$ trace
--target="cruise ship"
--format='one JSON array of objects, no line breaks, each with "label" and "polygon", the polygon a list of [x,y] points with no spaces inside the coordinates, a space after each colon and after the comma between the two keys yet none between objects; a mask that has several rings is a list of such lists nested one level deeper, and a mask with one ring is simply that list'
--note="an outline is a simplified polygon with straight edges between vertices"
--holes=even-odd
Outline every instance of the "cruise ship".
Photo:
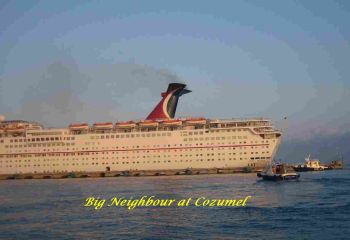
[{"label": "cruise ship", "polygon": [[274,128],[270,120],[260,118],[248,119],[231,119],[225,120],[201,118],[174,118],[179,98],[192,91],[187,89],[185,84],[177,83],[170,83],[166,92],[161,94],[162,99],[146,119],[139,121],[109,122],[95,123],[91,126],[87,123],[74,123],[65,128],[46,128],[37,122],[18,120],[6,120],[2,116],[0,120],[0,174],[30,174],[81,173],[131,171],[156,171],[198,169],[228,169],[249,167],[255,169],[262,168],[274,158],[281,139],[281,132]]}]

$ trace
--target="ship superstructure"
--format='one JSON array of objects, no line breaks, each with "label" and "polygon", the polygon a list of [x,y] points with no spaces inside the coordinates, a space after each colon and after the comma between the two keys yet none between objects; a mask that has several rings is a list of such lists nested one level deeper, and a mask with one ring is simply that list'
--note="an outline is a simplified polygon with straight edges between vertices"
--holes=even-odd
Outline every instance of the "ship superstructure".
[{"label": "ship superstructure", "polygon": [[128,171],[202,169],[216,169],[247,167],[262,168],[274,158],[281,139],[281,132],[273,127],[270,120],[258,118],[254,119],[232,119],[226,120],[199,118],[174,118],[179,96],[189,92],[184,84],[171,83],[166,92],[162,94],[162,100],[145,120],[140,121],[112,122],[96,123],[92,125],[85,123],[74,123],[63,129],[48,129],[36,122],[20,121],[0,121],[0,174],[41,173]]}]

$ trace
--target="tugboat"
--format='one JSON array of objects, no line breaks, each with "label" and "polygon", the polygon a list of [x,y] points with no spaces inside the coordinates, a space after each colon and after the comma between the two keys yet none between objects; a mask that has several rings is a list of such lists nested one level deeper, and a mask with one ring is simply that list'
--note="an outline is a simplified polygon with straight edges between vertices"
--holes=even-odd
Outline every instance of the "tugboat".
[{"label": "tugboat", "polygon": [[342,160],[334,160],[334,162],[333,160],[329,166],[330,169],[343,169],[344,165]]},{"label": "tugboat", "polygon": [[344,164],[343,157],[341,154],[340,157],[337,159],[332,161],[328,166],[329,169],[342,169],[344,168]]},{"label": "tugboat", "polygon": [[302,164],[296,165],[293,167],[295,171],[299,172],[312,171],[322,171],[327,169],[327,167],[321,165],[319,160],[317,159],[311,159],[311,155],[309,154],[305,159],[306,164]]},{"label": "tugboat", "polygon": [[289,180],[298,180],[300,176],[301,175],[297,173],[292,169],[286,165],[284,164],[279,163],[275,163],[275,164],[268,165],[264,171],[260,173],[257,173],[257,177],[259,177],[263,179],[264,180],[276,181]]}]

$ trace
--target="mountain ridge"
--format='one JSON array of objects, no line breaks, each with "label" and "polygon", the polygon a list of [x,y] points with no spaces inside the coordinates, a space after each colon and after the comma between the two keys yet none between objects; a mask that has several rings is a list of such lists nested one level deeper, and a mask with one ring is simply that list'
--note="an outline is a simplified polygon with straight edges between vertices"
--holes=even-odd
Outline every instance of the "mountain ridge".
[{"label": "mountain ridge", "polygon": [[283,140],[277,153],[276,158],[277,159],[287,163],[299,163],[304,162],[304,158],[309,154],[314,158],[318,159],[323,163],[328,163],[333,160],[338,159],[342,156],[344,160],[344,163],[350,163],[350,132],[339,135],[318,135],[306,140],[290,139],[292,140]]}]

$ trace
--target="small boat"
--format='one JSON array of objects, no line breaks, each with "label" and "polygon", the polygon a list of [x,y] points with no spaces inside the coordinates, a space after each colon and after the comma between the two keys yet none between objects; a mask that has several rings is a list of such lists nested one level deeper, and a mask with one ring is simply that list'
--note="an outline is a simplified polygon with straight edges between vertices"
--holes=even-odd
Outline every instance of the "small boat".
[{"label": "small boat", "polygon": [[344,165],[343,160],[333,160],[329,166],[327,166],[331,169],[343,169]]},{"label": "small boat", "polygon": [[69,127],[70,130],[87,130],[89,129],[89,125],[86,123],[79,123],[75,124],[70,124]]},{"label": "small boat", "polygon": [[156,121],[150,120],[146,120],[139,122],[139,126],[142,127],[156,127],[160,124]]},{"label": "small boat", "polygon": [[264,180],[276,181],[289,180],[298,180],[300,176],[301,175],[297,173],[284,164],[269,164],[263,172],[257,173],[257,177],[259,177],[263,179]]},{"label": "small boat", "polygon": [[342,169],[344,168],[344,164],[343,155],[341,154],[338,155],[340,156],[336,159],[332,161],[331,162],[331,163],[327,165],[329,169]]},{"label": "small boat", "polygon": [[305,159],[306,164],[301,164],[293,166],[293,169],[298,172],[313,171],[322,171],[327,169],[328,167],[321,165],[319,160],[317,159],[311,159],[311,155],[309,154]]},{"label": "small boat", "polygon": [[182,125],[182,121],[178,119],[172,119],[168,120],[163,120],[162,123],[164,126],[180,126]]},{"label": "small boat", "polygon": [[15,127],[11,127],[3,129],[6,131],[4,132],[14,133],[23,132],[25,131],[25,127],[23,126],[19,126]]},{"label": "small boat", "polygon": [[97,123],[93,124],[93,128],[96,129],[104,130],[107,129],[112,129],[113,127],[113,123],[109,122],[105,122],[103,123]]},{"label": "small boat", "polygon": [[190,119],[186,119],[186,124],[189,125],[205,125],[206,123],[206,119],[204,118],[188,118]]},{"label": "small boat", "polygon": [[128,121],[126,122],[120,122],[116,123],[116,127],[119,128],[134,128],[136,125],[136,123],[132,121]]}]

